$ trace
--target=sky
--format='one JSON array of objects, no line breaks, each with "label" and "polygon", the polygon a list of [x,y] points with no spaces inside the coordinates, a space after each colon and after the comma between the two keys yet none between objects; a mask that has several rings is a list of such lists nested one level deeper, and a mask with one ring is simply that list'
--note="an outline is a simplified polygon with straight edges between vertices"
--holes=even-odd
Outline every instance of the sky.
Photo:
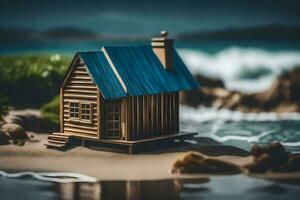
[{"label": "sky", "polygon": [[129,34],[133,35],[146,34],[150,34],[164,30],[174,33],[197,31],[215,30],[236,27],[245,27],[271,24],[300,25],[300,0],[180,0],[167,1],[165,0],[129,0],[125,1],[119,0],[100,0],[96,1],[88,0],[67,0],[63,1],[53,0],[0,0],[0,27],[13,27],[31,29],[41,31],[56,27],[73,26],[94,31],[100,33],[111,34]]}]

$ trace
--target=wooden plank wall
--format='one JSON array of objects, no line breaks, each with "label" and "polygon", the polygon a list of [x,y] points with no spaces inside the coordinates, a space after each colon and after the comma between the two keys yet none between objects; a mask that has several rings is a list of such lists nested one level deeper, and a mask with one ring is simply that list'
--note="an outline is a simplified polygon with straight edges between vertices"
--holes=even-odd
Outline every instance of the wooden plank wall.
[{"label": "wooden plank wall", "polygon": [[[98,106],[101,100],[97,87],[91,78],[84,63],[83,63],[78,60],[73,69],[63,89],[61,94],[63,106],[63,115],[62,119],[63,125],[62,131],[65,133],[81,137],[92,138],[98,138],[99,136],[100,127],[98,127],[99,122],[97,117],[100,112],[99,110],[100,106]],[[85,123],[78,121],[77,122],[69,119],[69,102],[71,101],[90,102],[92,106],[92,123]]]},{"label": "wooden plank wall", "polygon": [[155,136],[161,136],[175,133],[179,131],[179,96],[177,92],[171,93],[152,95],[140,96],[133,96],[127,98],[127,134],[127,140],[133,140],[147,138]]}]

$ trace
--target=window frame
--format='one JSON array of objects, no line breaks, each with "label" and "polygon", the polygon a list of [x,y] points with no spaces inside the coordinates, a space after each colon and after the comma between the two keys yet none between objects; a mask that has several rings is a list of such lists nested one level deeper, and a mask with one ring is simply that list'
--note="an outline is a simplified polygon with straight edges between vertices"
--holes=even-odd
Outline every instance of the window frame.
[{"label": "window frame", "polygon": [[[113,101],[106,103],[105,107],[105,137],[111,139],[120,139],[122,136],[122,123],[121,117],[122,109],[122,105],[120,101]],[[111,110],[109,110],[109,106],[111,106],[114,108]],[[115,110],[115,107],[118,107],[118,111]],[[117,123],[119,127],[115,127],[115,126]],[[112,118],[109,117],[109,115],[112,115]],[[118,119],[116,119],[116,114],[118,117]],[[112,127],[108,127],[111,125],[112,125]],[[116,134],[117,133],[119,134]]]},{"label": "window frame", "polygon": [[[86,123],[91,124],[93,123],[93,106],[92,102],[82,101],[69,101],[69,113],[68,120],[74,122]],[[89,105],[90,111],[89,115],[89,119],[82,119],[82,105]],[[71,104],[73,103],[77,103],[78,105],[78,118],[75,118],[71,117]],[[85,112],[84,115],[86,114]]]},{"label": "window frame", "polygon": [[[93,110],[92,103],[90,102],[80,102],[80,110],[79,108],[80,112],[80,122],[85,122],[92,123],[93,119],[92,116],[93,118]],[[83,110],[82,106],[84,105],[89,105],[89,109],[90,113],[86,114],[88,113],[82,113],[82,108]],[[83,115],[88,116],[89,116],[89,119],[83,119],[82,117]]]},{"label": "window frame", "polygon": [[[79,108],[80,110],[80,105],[79,101],[70,101],[69,104],[69,111],[68,116],[69,114],[68,118],[69,120],[74,121],[79,121],[80,119],[80,112]],[[78,117],[76,118],[71,116],[71,112],[72,114],[71,110],[72,108],[76,109],[76,107],[72,107],[71,104],[76,104],[74,103],[78,104],[77,110],[79,111],[77,113]],[[76,112],[73,113],[76,114]]]}]

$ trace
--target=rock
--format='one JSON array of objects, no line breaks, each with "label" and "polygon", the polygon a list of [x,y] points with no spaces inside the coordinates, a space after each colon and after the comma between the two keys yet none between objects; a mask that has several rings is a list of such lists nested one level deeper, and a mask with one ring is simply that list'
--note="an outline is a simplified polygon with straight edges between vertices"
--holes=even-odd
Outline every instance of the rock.
[{"label": "rock", "polygon": [[181,103],[187,105],[195,107],[202,105],[210,107],[212,106],[221,109],[225,109],[238,110],[244,112],[279,112],[277,113],[286,112],[300,112],[300,66],[290,71],[284,73],[277,78],[269,89],[263,92],[249,94],[240,92],[227,90],[224,87],[224,83],[220,80],[212,79],[198,75],[196,77],[201,87],[196,90],[184,92],[181,93]]},{"label": "rock", "polygon": [[267,151],[268,153],[272,158],[273,163],[272,161],[273,166],[276,166],[283,165],[289,160],[289,156],[290,154],[280,142],[273,142],[267,147]]},{"label": "rock", "polygon": [[4,125],[6,123],[4,121],[0,121],[0,127]]},{"label": "rock", "polygon": [[197,74],[195,77],[195,78],[201,86],[210,87],[226,88],[225,87],[225,85],[223,81],[219,79],[215,78],[211,78],[203,76],[204,75]]},{"label": "rock", "polygon": [[22,126],[21,126],[17,124],[12,123],[8,123],[6,124],[5,124],[0,128],[2,132],[6,133],[9,138],[14,139],[27,139],[29,138]]},{"label": "rock", "polygon": [[5,145],[10,143],[9,140],[10,139],[7,135],[7,134],[1,131],[0,132],[0,145]]},{"label": "rock", "polygon": [[237,165],[214,158],[208,157],[206,157],[199,153],[195,152],[189,152],[180,159],[176,161],[173,165],[172,169],[172,173],[187,173],[185,174],[194,173],[239,173],[241,169]]},{"label": "rock", "polygon": [[250,152],[251,155],[255,157],[253,158],[257,158],[266,152],[266,149],[262,146],[260,146],[256,144],[254,144],[251,149]]},{"label": "rock", "polygon": [[285,149],[285,147],[278,142],[274,142],[270,144],[265,146],[253,145],[253,146],[250,153],[253,157],[253,162],[248,164],[244,166],[244,169],[249,172],[260,173],[270,171],[278,172],[282,172],[299,171],[300,169],[300,156],[296,156],[295,154],[292,154]]},{"label": "rock", "polygon": [[300,155],[291,154],[287,163],[286,164],[276,168],[273,168],[272,171],[277,172],[290,172],[299,171],[300,169]]},{"label": "rock", "polygon": [[245,166],[246,170],[247,168],[249,172],[262,173],[267,172],[272,166],[272,159],[268,154],[264,153],[257,158],[256,158],[254,163],[251,163]]}]

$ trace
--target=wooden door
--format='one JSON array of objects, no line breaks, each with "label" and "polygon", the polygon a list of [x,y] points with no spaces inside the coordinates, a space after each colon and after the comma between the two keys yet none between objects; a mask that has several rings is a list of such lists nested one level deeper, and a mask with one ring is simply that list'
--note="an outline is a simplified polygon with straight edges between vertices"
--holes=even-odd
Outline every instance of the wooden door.
[{"label": "wooden door", "polygon": [[121,102],[107,102],[105,106],[105,138],[110,139],[120,139],[122,134],[121,131]]}]

